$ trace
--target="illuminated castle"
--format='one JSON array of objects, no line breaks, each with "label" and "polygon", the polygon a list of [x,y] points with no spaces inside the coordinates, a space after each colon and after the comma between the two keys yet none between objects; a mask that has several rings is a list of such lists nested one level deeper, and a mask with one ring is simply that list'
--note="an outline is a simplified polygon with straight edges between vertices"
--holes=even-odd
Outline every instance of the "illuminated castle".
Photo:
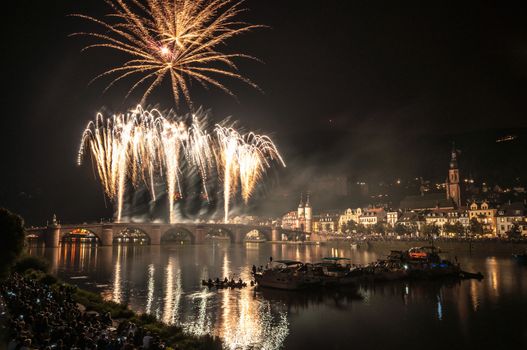
[{"label": "illuminated castle", "polygon": [[300,202],[298,208],[297,213],[297,217],[296,228],[301,231],[306,232],[311,232],[313,215],[312,217],[312,209],[310,205],[309,192],[306,197],[306,203],[303,202],[303,195],[301,194]]}]

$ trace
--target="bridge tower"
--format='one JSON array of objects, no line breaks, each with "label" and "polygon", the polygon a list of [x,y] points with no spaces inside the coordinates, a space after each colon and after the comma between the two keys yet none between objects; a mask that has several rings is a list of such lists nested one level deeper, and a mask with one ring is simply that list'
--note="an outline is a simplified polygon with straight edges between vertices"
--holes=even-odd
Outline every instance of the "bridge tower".
[{"label": "bridge tower", "polygon": [[101,231],[100,242],[101,240],[100,244],[103,246],[109,246],[113,245],[113,227],[108,225],[109,226],[103,226]]},{"label": "bridge tower", "polygon": [[273,225],[271,232],[271,241],[276,242],[281,240],[281,234],[278,226],[277,225]]},{"label": "bridge tower", "polygon": [[310,204],[310,194],[308,191],[304,209],[305,217],[305,226],[304,231],[308,233],[311,233],[312,229],[312,208]]},{"label": "bridge tower", "polygon": [[297,212],[296,229],[301,230],[303,231],[305,224],[305,211],[303,199],[303,193],[301,193],[300,201],[298,207]]},{"label": "bridge tower", "polygon": [[47,248],[54,248],[59,247],[60,243],[61,230],[61,226],[58,222],[55,215],[53,217],[52,224],[47,226],[47,227],[44,233],[45,233],[44,241]]}]

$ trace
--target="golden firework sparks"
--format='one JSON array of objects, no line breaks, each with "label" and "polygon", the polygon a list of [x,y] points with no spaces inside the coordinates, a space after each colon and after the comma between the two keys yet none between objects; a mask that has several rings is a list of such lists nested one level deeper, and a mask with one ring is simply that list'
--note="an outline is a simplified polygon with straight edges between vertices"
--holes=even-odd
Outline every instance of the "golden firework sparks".
[{"label": "golden firework sparks", "polygon": [[[89,124],[83,133],[77,162],[81,164],[85,153],[89,152],[106,195],[116,203],[116,221],[122,221],[124,197],[127,180],[135,187],[142,183],[150,190],[152,199],[156,199],[155,186],[156,180],[162,179],[165,184],[168,200],[169,220],[172,224],[176,219],[175,201],[186,193],[181,183],[185,176],[199,176],[207,201],[210,195],[206,186],[215,179],[223,188],[224,220],[228,221],[231,202],[239,190],[243,201],[247,203],[269,167],[274,162],[286,166],[276,147],[268,136],[251,133],[242,134],[232,127],[216,125],[213,134],[209,134],[206,128],[206,116],[194,115],[190,118],[166,117],[156,109],[145,111],[139,106],[126,115],[119,115],[106,119],[100,114]],[[192,168],[196,171],[188,172],[181,171],[186,166]],[[212,170],[215,165],[219,176],[215,176]],[[190,119],[190,126],[186,123],[185,119]]]},{"label": "golden firework sparks", "polygon": [[224,53],[218,49],[228,40],[243,33],[262,26],[249,24],[236,19],[237,15],[245,9],[241,7],[241,1],[233,0],[146,0],[146,5],[136,0],[106,0],[113,11],[108,16],[111,22],[80,14],[72,15],[91,21],[102,27],[103,32],[80,32],[72,34],[95,38],[98,42],[85,47],[83,50],[100,47],[113,49],[124,53],[130,57],[125,63],[108,70],[97,76],[94,80],[107,76],[114,76],[105,91],[122,79],[135,76],[136,79],[126,96],[141,86],[146,86],[142,98],[142,104],[153,90],[166,79],[170,80],[173,94],[177,104],[183,98],[191,105],[189,85],[193,79],[205,87],[212,85],[231,95],[235,95],[219,80],[220,76],[238,79],[256,88],[257,86],[238,72],[233,59],[240,58],[256,58],[240,53]]}]

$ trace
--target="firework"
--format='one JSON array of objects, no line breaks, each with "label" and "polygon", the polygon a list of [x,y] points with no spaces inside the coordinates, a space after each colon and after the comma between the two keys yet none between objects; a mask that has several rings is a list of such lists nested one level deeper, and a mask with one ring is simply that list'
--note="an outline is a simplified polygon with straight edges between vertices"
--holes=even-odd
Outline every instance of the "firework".
[{"label": "firework", "polygon": [[193,79],[205,87],[212,85],[233,96],[231,91],[217,79],[221,77],[228,77],[241,80],[254,87],[257,86],[239,73],[234,62],[236,58],[255,58],[241,53],[222,53],[218,48],[231,38],[261,26],[248,24],[235,19],[243,9],[237,0],[148,0],[143,4],[136,0],[106,0],[113,11],[107,16],[112,22],[105,21],[82,14],[73,15],[93,22],[101,27],[102,32],[82,32],[71,34],[86,36],[96,39],[96,43],[86,46],[85,49],[101,47],[113,49],[126,54],[130,58],[123,64],[112,68],[97,76],[94,80],[107,76],[114,76],[105,91],[119,81],[126,78],[136,78],[127,95],[141,86],[145,87],[142,99],[143,103],[150,93],[166,79],[170,80],[173,94],[177,104],[183,97],[190,106],[191,104],[189,85]]},{"label": "firework", "polygon": [[[188,118],[173,116],[166,117],[157,110],[145,111],[140,106],[126,115],[119,115],[106,119],[100,114],[89,124],[83,133],[78,158],[79,165],[88,151],[91,155],[105,194],[116,203],[116,219],[121,222],[127,181],[135,188],[142,184],[148,188],[154,201],[156,198],[155,184],[160,181],[164,182],[168,199],[169,222],[176,222],[175,202],[185,196],[185,189],[182,184],[185,176],[199,176],[202,190],[208,201],[211,197],[207,187],[215,180],[223,189],[224,219],[227,223],[232,200],[239,191],[243,201],[247,203],[266,171],[274,162],[286,166],[276,147],[268,136],[251,133],[242,134],[232,127],[216,125],[213,132],[209,134],[206,127],[206,116],[199,113]],[[186,167],[195,171],[183,171]]]}]

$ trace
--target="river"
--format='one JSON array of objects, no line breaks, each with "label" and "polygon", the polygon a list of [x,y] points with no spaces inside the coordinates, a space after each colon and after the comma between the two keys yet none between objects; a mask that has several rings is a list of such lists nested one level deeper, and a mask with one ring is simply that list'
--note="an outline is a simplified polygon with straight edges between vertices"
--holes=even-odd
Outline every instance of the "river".
[{"label": "river", "polygon": [[448,349],[527,348],[527,267],[516,263],[508,253],[472,253],[450,251],[445,257],[454,259],[454,254],[465,270],[482,272],[485,277],[482,281],[470,280],[444,283],[436,282],[393,282],[360,287],[358,291],[350,290],[330,290],[318,293],[306,293],[260,290],[250,287],[239,290],[216,290],[201,286],[201,279],[233,277],[249,281],[252,264],[264,265],[269,258],[317,261],[326,256],[350,257],[354,263],[363,264],[383,257],[389,252],[385,249],[353,248],[347,244],[335,245],[286,245],[266,243],[247,243],[243,244],[213,243],[200,245],[94,247],[90,245],[64,245],[56,250],[32,246],[29,253],[44,256],[52,262],[52,272],[65,281],[102,294],[105,299],[129,304],[134,311],[152,313],[165,322],[178,324],[189,333],[197,335],[211,333],[221,338],[226,349],[346,349],[357,347],[364,349]]}]

